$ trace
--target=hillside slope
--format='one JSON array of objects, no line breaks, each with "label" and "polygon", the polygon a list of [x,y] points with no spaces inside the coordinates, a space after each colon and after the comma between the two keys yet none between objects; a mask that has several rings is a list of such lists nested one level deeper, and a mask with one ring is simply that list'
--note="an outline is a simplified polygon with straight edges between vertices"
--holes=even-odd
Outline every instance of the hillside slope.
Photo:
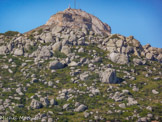
[{"label": "hillside slope", "polygon": [[[38,28],[32,30],[24,34],[10,32],[0,35],[0,115],[6,117],[15,117],[16,121],[35,121],[50,122],[57,121],[61,122],[66,121],[72,122],[91,121],[143,121],[162,121],[162,70],[162,48],[153,48],[149,44],[142,46],[139,41],[132,36],[126,37],[119,34],[111,34],[111,30],[110,26],[102,22],[96,17],[81,10],[73,9],[67,9],[54,15],[53,15],[46,24]],[[9,119],[13,122],[13,118]]]}]

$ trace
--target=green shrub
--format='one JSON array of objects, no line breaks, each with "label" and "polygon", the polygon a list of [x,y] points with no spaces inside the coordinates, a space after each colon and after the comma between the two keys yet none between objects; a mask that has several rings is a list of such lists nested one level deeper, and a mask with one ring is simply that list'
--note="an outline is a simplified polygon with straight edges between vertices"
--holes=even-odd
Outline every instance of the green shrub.
[{"label": "green shrub", "polygon": [[39,29],[38,32],[39,36],[41,33],[42,35],[43,29]]},{"label": "green shrub", "polygon": [[20,32],[14,31],[8,31],[3,34],[6,36],[14,36],[18,34]]},{"label": "green shrub", "polygon": [[33,35],[32,34],[28,36],[28,39],[33,40],[35,39]]},{"label": "green shrub", "polygon": [[59,51],[55,51],[54,54],[55,57],[60,58],[66,58],[67,56],[63,53],[62,53]]},{"label": "green shrub", "polygon": [[26,52],[31,53],[37,50],[38,46],[39,45],[32,46],[30,45],[28,50],[26,50]]}]

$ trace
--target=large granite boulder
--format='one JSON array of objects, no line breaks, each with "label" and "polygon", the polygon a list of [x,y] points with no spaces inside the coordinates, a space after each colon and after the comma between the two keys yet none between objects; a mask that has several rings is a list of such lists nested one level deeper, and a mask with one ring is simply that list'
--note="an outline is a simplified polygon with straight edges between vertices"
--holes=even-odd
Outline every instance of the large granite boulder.
[{"label": "large granite boulder", "polygon": [[61,52],[67,55],[70,53],[71,53],[70,47],[66,46],[63,46],[61,50]]},{"label": "large granite boulder", "polygon": [[109,56],[111,61],[118,64],[127,64],[129,61],[128,56],[125,54],[116,53],[112,52]]},{"label": "large granite boulder", "polygon": [[5,46],[0,46],[0,54],[2,55],[7,53],[8,52],[8,48]]},{"label": "large granite boulder", "polygon": [[106,83],[114,84],[118,82],[118,80],[116,76],[116,71],[113,69],[110,68],[106,69],[103,73],[102,71],[100,75],[101,79],[101,82]]},{"label": "large granite boulder", "polygon": [[78,28],[82,29],[83,27],[89,29],[87,30],[91,30],[97,34],[105,34],[110,35],[111,31],[111,30],[110,26],[102,22],[96,17],[83,11],[79,9],[73,9],[69,8],[69,9],[64,10],[66,11],[59,12],[56,14],[52,16],[51,17],[47,22],[45,25],[49,26],[54,25],[59,25],[59,27],[53,28],[52,33],[54,34],[62,31],[62,27],[77,28]]},{"label": "large granite boulder", "polygon": [[23,49],[17,49],[14,51],[14,55],[18,56],[22,56],[24,53]]},{"label": "large granite boulder", "polygon": [[60,51],[62,46],[62,43],[60,42],[56,42],[52,47],[53,51]]},{"label": "large granite boulder", "polygon": [[51,47],[47,46],[43,46],[45,47],[42,47],[40,52],[39,53],[38,57],[40,58],[44,58],[42,59],[47,58],[48,58],[52,56]]},{"label": "large granite boulder", "polygon": [[64,68],[64,64],[63,64],[60,62],[56,60],[57,61],[54,61],[50,62],[49,67],[51,69],[59,69]]},{"label": "large granite boulder", "polygon": [[42,108],[42,105],[40,101],[33,99],[32,100],[30,106],[32,109],[38,109]]},{"label": "large granite boulder", "polygon": [[86,110],[87,108],[87,106],[86,106],[82,104],[78,106],[74,111],[78,112],[82,112]]}]

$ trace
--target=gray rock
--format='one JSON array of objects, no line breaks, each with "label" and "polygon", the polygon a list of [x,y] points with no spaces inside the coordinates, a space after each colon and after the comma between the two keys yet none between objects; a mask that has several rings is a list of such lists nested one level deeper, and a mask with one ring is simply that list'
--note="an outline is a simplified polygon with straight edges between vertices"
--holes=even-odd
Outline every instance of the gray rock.
[{"label": "gray rock", "polygon": [[90,114],[88,112],[84,112],[84,116],[85,118],[89,117]]},{"label": "gray rock", "polygon": [[51,99],[50,102],[51,107],[52,106],[57,105],[57,103],[55,99]]},{"label": "gray rock", "polygon": [[[77,30],[82,29],[84,27],[88,29],[88,30],[92,30],[93,31],[89,33],[92,34],[92,32],[96,34],[103,34],[101,35],[105,34],[109,35],[111,31],[110,27],[106,24],[100,21],[98,18],[83,11],[78,9],[76,10],[66,9],[66,10],[57,14],[53,16],[47,21],[46,25],[50,26],[53,25],[57,25],[52,31],[53,34],[60,32],[61,32],[63,27],[75,28],[75,32],[77,32]],[[81,33],[85,34],[84,33],[80,31],[80,33]],[[78,34],[79,32],[76,34],[80,35],[82,34]],[[86,19],[86,20],[84,19],[85,17]]]},{"label": "gray rock", "polygon": [[53,51],[60,51],[62,46],[62,43],[60,42],[56,42],[52,47]]},{"label": "gray rock", "polygon": [[21,90],[22,90],[20,86],[19,88],[16,89],[16,92],[20,95],[24,95]]},{"label": "gray rock", "polygon": [[71,53],[70,47],[66,46],[63,46],[61,50],[61,52],[67,55],[70,53]]},{"label": "gray rock", "polygon": [[64,46],[70,43],[69,42],[67,39],[66,40],[65,38],[62,42],[62,46]]},{"label": "gray rock", "polygon": [[48,58],[52,56],[52,52],[50,50],[51,47],[47,46],[44,46],[41,48],[41,52],[40,50],[38,57],[41,58]]},{"label": "gray rock", "polygon": [[85,51],[84,48],[81,47],[78,51],[78,53],[81,53]]},{"label": "gray rock", "polygon": [[95,95],[99,94],[100,92],[100,90],[98,89],[92,88],[94,89],[91,89],[92,94]]},{"label": "gray rock", "polygon": [[154,116],[150,113],[146,115],[148,116],[146,117],[152,118]]},{"label": "gray rock", "polygon": [[139,119],[138,122],[147,122],[147,117],[143,117]]},{"label": "gray rock", "polygon": [[75,103],[75,107],[77,107],[81,104],[78,102],[77,102]]},{"label": "gray rock", "polygon": [[152,53],[147,53],[146,56],[147,59],[152,60],[154,57]]},{"label": "gray rock", "polygon": [[116,46],[120,48],[123,46],[124,40],[123,40],[120,39],[116,41]]},{"label": "gray rock", "polygon": [[108,43],[107,41],[107,46],[110,47],[116,47],[115,40],[113,39],[109,39]]},{"label": "gray rock", "polygon": [[50,61],[49,68],[52,69],[59,69],[64,68],[64,65],[60,62],[56,60],[51,62]]},{"label": "gray rock", "polygon": [[128,101],[127,105],[129,106],[138,104],[139,103],[135,100],[133,99],[135,98],[128,97]]},{"label": "gray rock", "polygon": [[112,96],[112,100],[113,99],[117,102],[124,100],[123,99],[122,95],[118,92],[115,92],[114,96]]},{"label": "gray rock", "polygon": [[32,78],[31,83],[37,83],[39,80],[36,78]]},{"label": "gray rock", "polygon": [[77,107],[74,111],[78,112],[82,112],[86,110],[87,108],[88,107],[82,104],[81,105]]},{"label": "gray rock", "polygon": [[32,109],[40,109],[42,106],[41,102],[37,101],[39,100],[32,99],[30,106]]},{"label": "gray rock", "polygon": [[68,64],[68,66],[73,67],[75,67],[79,65],[77,62],[73,61],[72,62]]},{"label": "gray rock", "polygon": [[63,109],[68,109],[69,104],[64,104],[63,107]]},{"label": "gray rock", "polygon": [[128,56],[124,54],[116,53],[114,53],[114,52],[109,55],[111,61],[115,63],[122,64],[128,64],[129,60],[128,61]]},{"label": "gray rock", "polygon": [[152,108],[153,107],[150,106],[146,107],[147,110],[152,111]]},{"label": "gray rock", "polygon": [[118,107],[122,108],[126,108],[125,103],[123,103],[118,105],[120,106]]},{"label": "gray rock", "polygon": [[4,111],[5,109],[3,105],[0,105],[0,111]]},{"label": "gray rock", "polygon": [[53,119],[54,118],[48,118],[48,122],[54,122]]},{"label": "gray rock", "polygon": [[140,89],[135,86],[134,85],[132,90],[136,92],[140,91],[138,90]]},{"label": "gray rock", "polygon": [[162,62],[162,54],[159,54],[157,57],[158,61],[161,62]]},{"label": "gray rock", "polygon": [[12,73],[14,72],[10,69],[8,69],[9,73],[13,74]]},{"label": "gray rock", "polygon": [[46,107],[50,105],[50,103],[48,99],[46,98],[40,98],[40,101],[44,107]]},{"label": "gray rock", "polygon": [[18,56],[22,56],[24,53],[23,49],[17,49],[14,51],[14,55]]},{"label": "gray rock", "polygon": [[45,43],[53,42],[52,34],[50,33],[46,33],[45,39]]},{"label": "gray rock", "polygon": [[83,27],[82,30],[82,31],[86,36],[88,33],[88,32],[87,28]]},{"label": "gray rock", "polygon": [[98,57],[97,57],[91,62],[96,63],[102,62],[102,58]]},{"label": "gray rock", "polygon": [[80,74],[80,79],[83,81],[87,80],[89,76],[88,72],[83,72],[85,73]]},{"label": "gray rock", "polygon": [[143,65],[143,61],[140,59],[134,58],[133,61],[134,64],[137,65]]},{"label": "gray rock", "polygon": [[51,81],[49,81],[48,84],[48,86],[51,86],[49,87],[53,86],[53,82]]},{"label": "gray rock", "polygon": [[63,27],[59,26],[55,26],[52,30],[52,34],[55,34],[56,36],[56,34],[61,32],[63,29]]},{"label": "gray rock", "polygon": [[7,53],[8,51],[8,50],[7,46],[0,46],[0,54],[3,55]]},{"label": "gray rock", "polygon": [[113,69],[109,68],[107,69],[103,72],[100,73],[101,81],[101,82],[106,83],[117,83],[118,81],[116,75],[116,71]]},{"label": "gray rock", "polygon": [[152,93],[156,95],[157,94],[159,94],[159,92],[154,89],[153,88]]}]

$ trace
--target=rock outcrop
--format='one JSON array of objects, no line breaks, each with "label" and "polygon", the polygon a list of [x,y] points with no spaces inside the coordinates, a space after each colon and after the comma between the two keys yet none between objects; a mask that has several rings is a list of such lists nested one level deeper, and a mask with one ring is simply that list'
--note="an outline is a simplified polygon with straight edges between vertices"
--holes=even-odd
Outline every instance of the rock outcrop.
[{"label": "rock outcrop", "polygon": [[[68,9],[52,16],[48,22],[44,25],[24,34],[10,31],[0,35],[0,115],[6,117],[14,115],[18,118],[21,114],[20,120],[14,120],[17,121],[39,121],[43,122],[64,121],[148,121],[161,120],[159,112],[161,111],[159,106],[162,102],[161,94],[162,92],[160,85],[162,82],[162,64],[162,49],[152,47],[149,44],[142,46],[139,41],[132,36],[126,37],[119,34],[111,34],[111,30],[109,26],[103,23],[97,18],[81,10],[72,9]],[[27,116],[28,114],[29,118],[22,118]]]},{"label": "rock outcrop", "polygon": [[116,71],[113,69],[110,68],[106,69],[103,73],[102,71],[100,76],[101,78],[101,82],[106,83],[114,84],[118,82],[116,75]]},{"label": "rock outcrop", "polygon": [[109,56],[111,61],[115,63],[122,64],[127,64],[129,62],[128,57],[126,54],[115,53],[111,53]]},{"label": "rock outcrop", "polygon": [[47,21],[46,25],[51,26],[56,25],[58,26],[54,28],[53,32],[55,33],[59,32],[63,30],[63,28],[67,27],[72,28],[81,28],[86,34],[87,32],[87,31],[91,30],[95,32],[97,34],[105,34],[110,35],[111,31],[111,27],[106,24],[102,22],[96,17],[83,11],[79,9],[71,9],[69,8],[62,12],[60,12],[54,15]]}]

